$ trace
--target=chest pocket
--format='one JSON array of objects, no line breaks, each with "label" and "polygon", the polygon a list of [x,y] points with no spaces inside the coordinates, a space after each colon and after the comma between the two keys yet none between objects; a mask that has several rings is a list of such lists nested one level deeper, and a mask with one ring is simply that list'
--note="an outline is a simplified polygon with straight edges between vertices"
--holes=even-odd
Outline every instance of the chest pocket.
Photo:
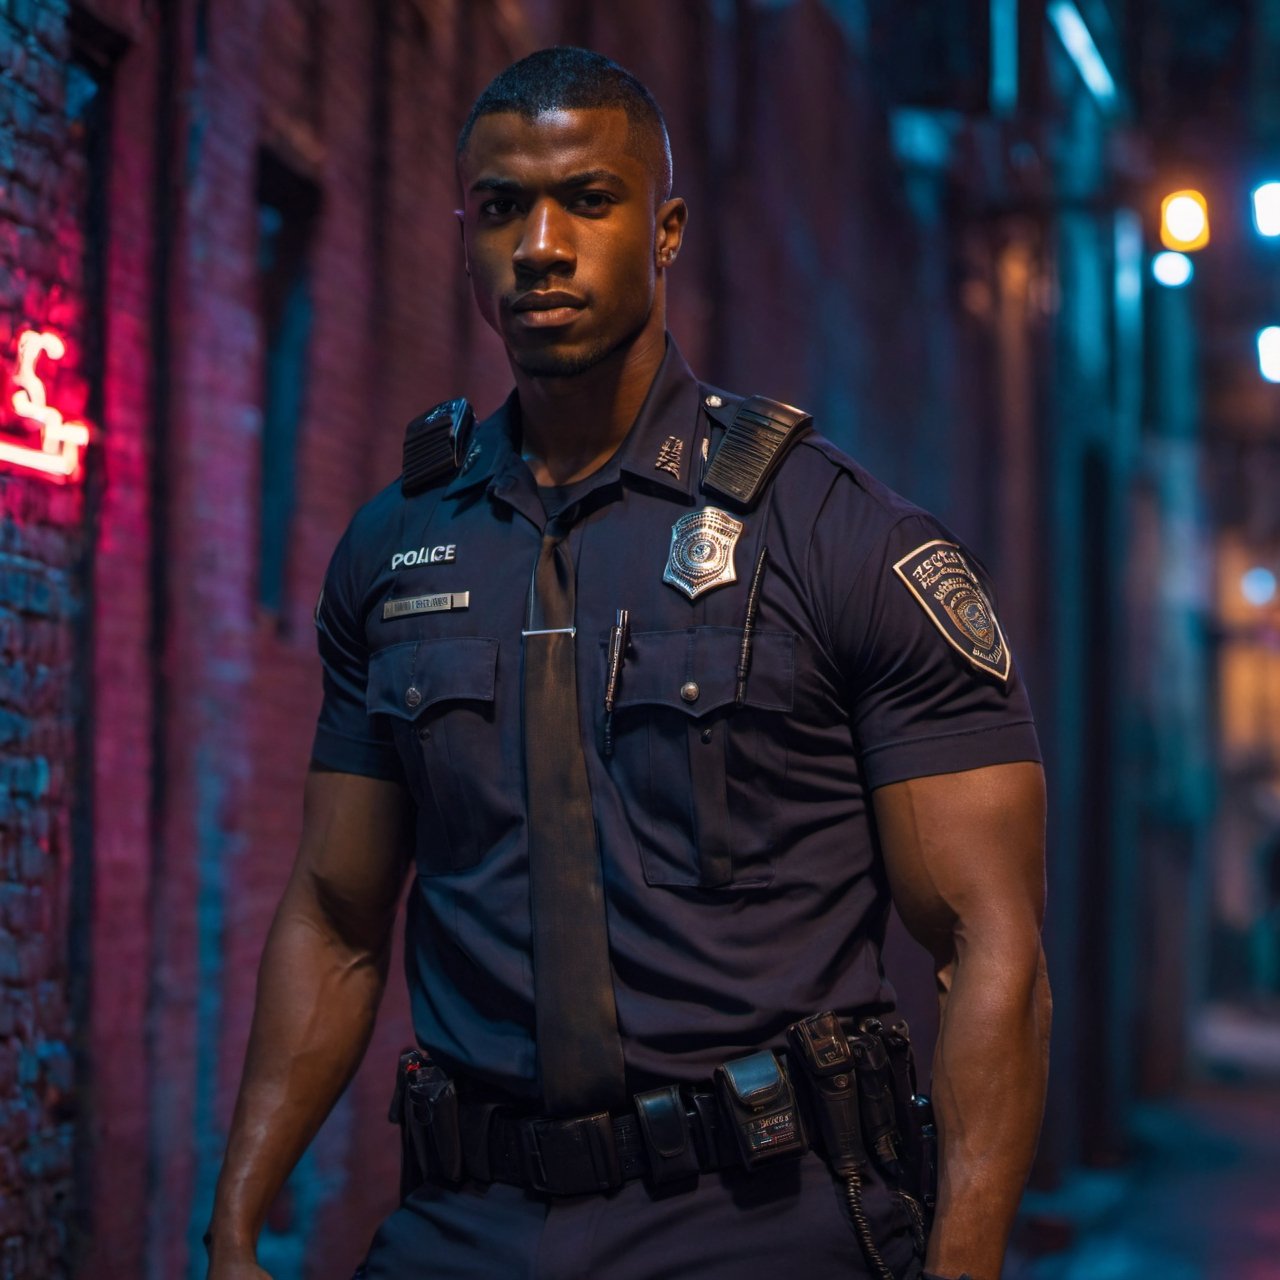
[{"label": "chest pocket", "polygon": [[743,706],[736,705],[737,672],[742,636],[740,628],[701,626],[677,631],[634,633],[625,664],[615,711],[614,755],[610,764],[639,842],[645,880],[654,885],[742,888],[767,885],[773,877],[779,806],[785,797],[787,762],[786,717],[794,702],[795,636],[780,632],[756,631]]},{"label": "chest pocket", "polygon": [[480,637],[452,637],[399,643],[377,651],[370,656],[367,707],[369,714],[390,716],[397,744],[418,810],[418,860],[421,873],[434,874],[465,869],[476,864],[519,819],[511,810],[510,762],[495,723],[498,640]]}]

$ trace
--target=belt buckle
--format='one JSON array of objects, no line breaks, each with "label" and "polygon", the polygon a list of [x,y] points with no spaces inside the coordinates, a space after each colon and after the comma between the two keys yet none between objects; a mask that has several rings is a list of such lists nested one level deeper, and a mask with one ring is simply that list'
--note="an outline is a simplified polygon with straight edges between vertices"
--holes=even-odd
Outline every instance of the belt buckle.
[{"label": "belt buckle", "polygon": [[528,1119],[519,1124],[520,1147],[524,1172],[532,1189],[544,1194],[577,1195],[612,1190],[622,1185],[623,1180],[611,1116],[606,1110],[594,1114],[566,1120]]},{"label": "belt buckle", "polygon": [[537,1127],[542,1122],[532,1119],[521,1119],[517,1125],[520,1153],[524,1174],[531,1189],[543,1193],[550,1192],[545,1165],[542,1158]]}]

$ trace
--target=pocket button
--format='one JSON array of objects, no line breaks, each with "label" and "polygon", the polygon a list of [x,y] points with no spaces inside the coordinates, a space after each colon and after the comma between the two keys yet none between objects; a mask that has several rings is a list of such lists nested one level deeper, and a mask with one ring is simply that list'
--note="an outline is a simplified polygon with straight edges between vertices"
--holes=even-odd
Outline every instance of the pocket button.
[{"label": "pocket button", "polygon": [[404,700],[407,706],[411,708],[416,708],[422,702],[422,695],[420,690],[414,685],[410,685],[406,691],[404,696]]},{"label": "pocket button", "polygon": [[692,703],[696,702],[700,694],[700,688],[696,682],[690,681],[681,686],[680,691],[680,695],[683,700],[688,703]]}]

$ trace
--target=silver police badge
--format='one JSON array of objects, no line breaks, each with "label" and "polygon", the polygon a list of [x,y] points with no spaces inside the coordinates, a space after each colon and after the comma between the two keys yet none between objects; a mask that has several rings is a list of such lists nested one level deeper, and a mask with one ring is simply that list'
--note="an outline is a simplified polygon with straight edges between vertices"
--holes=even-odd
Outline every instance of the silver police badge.
[{"label": "silver police badge", "polygon": [[733,559],[735,545],[744,528],[743,524],[722,510],[712,507],[706,507],[683,516],[673,524],[668,562],[662,580],[678,589],[693,599],[708,590],[737,581]]},{"label": "silver police badge", "polygon": [[894,564],[895,571],[949,643],[977,668],[1007,681],[1011,670],[1011,655],[997,618],[977,577],[960,548],[954,543],[938,539],[922,545]]}]

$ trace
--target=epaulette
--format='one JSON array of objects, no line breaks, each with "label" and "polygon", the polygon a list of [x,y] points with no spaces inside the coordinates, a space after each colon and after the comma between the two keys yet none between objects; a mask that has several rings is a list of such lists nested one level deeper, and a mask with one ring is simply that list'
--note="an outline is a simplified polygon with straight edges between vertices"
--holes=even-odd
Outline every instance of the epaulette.
[{"label": "epaulette", "polygon": [[419,492],[435,482],[456,472],[465,453],[475,419],[473,409],[464,397],[439,404],[413,420],[407,426],[403,444],[401,490],[406,497]]},{"label": "epaulette", "polygon": [[789,405],[761,396],[751,396],[730,412],[728,405],[720,414],[708,408],[710,415],[725,427],[725,432],[710,462],[702,482],[703,489],[745,508],[753,506],[788,450],[806,433],[812,421],[811,415]]}]

